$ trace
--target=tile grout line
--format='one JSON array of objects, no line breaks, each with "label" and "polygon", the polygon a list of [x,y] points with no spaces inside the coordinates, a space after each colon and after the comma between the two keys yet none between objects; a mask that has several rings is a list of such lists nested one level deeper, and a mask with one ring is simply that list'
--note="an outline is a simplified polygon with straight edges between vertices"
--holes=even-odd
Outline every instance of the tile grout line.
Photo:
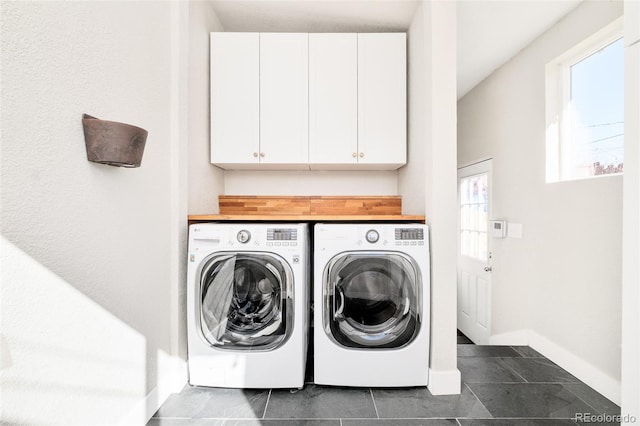
[{"label": "tile grout line", "polygon": [[512,349],[519,355],[520,355],[521,358],[525,358],[524,354],[517,349],[513,346],[508,346]]},{"label": "tile grout line", "polygon": [[372,388],[369,389],[372,400],[374,407],[377,419],[381,419],[380,418],[377,407],[373,393]]},{"label": "tile grout line", "polygon": [[267,399],[263,413],[262,419],[265,419],[266,417],[267,408],[270,401],[271,394],[273,389],[270,389],[268,394]]},{"label": "tile grout line", "polygon": [[503,357],[498,357],[499,361],[508,369],[518,376],[519,377],[525,382],[523,383],[530,383],[528,380],[512,367],[507,363],[503,360]]},{"label": "tile grout line", "polygon": [[[578,383],[560,383],[561,386],[571,394],[575,396],[576,398],[584,403],[589,407],[591,408],[599,414],[605,414],[589,403],[584,399],[575,393],[571,391],[571,389],[564,385],[573,384],[580,384]],[[574,418],[576,417],[575,415]]]},{"label": "tile grout line", "polygon": [[470,386],[466,383],[464,383],[464,384],[471,393],[481,405],[489,414],[492,417],[490,418],[495,418],[495,417],[488,409],[485,405],[480,399],[473,391]]}]

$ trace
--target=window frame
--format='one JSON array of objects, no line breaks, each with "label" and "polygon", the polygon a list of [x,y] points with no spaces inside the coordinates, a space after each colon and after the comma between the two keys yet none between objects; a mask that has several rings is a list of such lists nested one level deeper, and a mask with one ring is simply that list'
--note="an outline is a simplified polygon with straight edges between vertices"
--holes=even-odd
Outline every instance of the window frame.
[{"label": "window frame", "polygon": [[546,183],[569,181],[622,175],[622,172],[611,174],[583,176],[576,176],[572,164],[573,140],[571,136],[571,112],[569,107],[571,99],[571,67],[602,50],[624,37],[624,18],[620,17],[546,64],[545,71],[545,87],[546,155]]}]

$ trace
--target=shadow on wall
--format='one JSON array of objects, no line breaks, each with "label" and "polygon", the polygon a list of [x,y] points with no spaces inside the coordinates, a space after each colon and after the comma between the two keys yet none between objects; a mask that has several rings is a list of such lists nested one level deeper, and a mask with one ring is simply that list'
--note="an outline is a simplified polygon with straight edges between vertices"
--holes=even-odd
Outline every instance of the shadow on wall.
[{"label": "shadow on wall", "polygon": [[[110,424],[122,422],[143,424],[152,413],[146,413],[144,402],[147,395],[147,373],[151,367],[156,370],[156,377],[161,378],[160,371],[171,369],[178,371],[183,363],[171,357],[161,350],[149,346],[146,338],[2,237],[1,241],[2,287],[0,291],[2,306],[2,322],[0,376],[2,392],[1,424],[79,424],[95,420],[96,413],[102,413],[100,421]],[[161,381],[151,396],[159,401],[173,391],[171,384]]]}]

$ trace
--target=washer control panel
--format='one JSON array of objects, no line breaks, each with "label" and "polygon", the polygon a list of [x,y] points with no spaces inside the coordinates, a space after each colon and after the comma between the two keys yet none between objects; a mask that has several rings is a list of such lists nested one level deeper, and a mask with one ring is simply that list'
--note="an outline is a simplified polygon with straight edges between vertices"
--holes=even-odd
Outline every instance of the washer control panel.
[{"label": "washer control panel", "polygon": [[395,245],[399,246],[402,245],[424,245],[424,229],[420,228],[395,228]]},{"label": "washer control panel", "polygon": [[297,229],[291,228],[267,228],[267,241],[297,241]]},{"label": "washer control panel", "polygon": [[294,228],[267,228],[267,246],[273,246],[278,247],[282,246],[287,247],[297,247],[298,231]]}]

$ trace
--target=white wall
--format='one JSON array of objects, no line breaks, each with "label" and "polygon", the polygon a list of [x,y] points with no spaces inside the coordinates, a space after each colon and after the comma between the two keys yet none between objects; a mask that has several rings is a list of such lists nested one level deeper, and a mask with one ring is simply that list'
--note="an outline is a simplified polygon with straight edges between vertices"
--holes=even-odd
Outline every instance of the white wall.
[{"label": "white wall", "polygon": [[619,402],[621,339],[620,325],[622,222],[622,178],[618,176],[549,184],[545,182],[545,64],[622,14],[622,2],[587,1],[500,68],[458,102],[458,165],[463,166],[488,157],[493,157],[493,216],[523,225],[523,239],[493,240],[492,342],[516,344],[528,343],[613,400]]},{"label": "white wall", "polygon": [[189,214],[214,214],[218,212],[218,195],[224,193],[224,171],[210,164],[210,74],[209,61],[210,55],[209,36],[210,32],[224,31],[215,13],[211,2],[200,0],[190,1],[189,50],[189,163],[188,167],[189,179]]},{"label": "white wall", "polygon": [[232,195],[397,195],[397,171],[225,171],[225,194]]},{"label": "white wall", "polygon": [[454,2],[420,2],[408,33],[409,113],[408,143],[409,164],[399,172],[399,192],[403,197],[405,212],[413,214],[426,214],[426,220],[430,227],[431,259],[431,335],[429,389],[434,394],[460,393],[460,375],[456,363],[456,245],[457,225],[456,216],[450,213],[457,211],[456,172],[456,58],[456,7]]},{"label": "white wall", "polygon": [[[187,214],[218,214],[218,195],[223,193],[224,178],[223,171],[209,163],[210,151],[210,112],[209,37],[210,32],[223,30],[210,2],[195,0],[188,2],[188,56],[185,62],[188,63],[188,130],[188,144],[181,144],[188,151],[184,156],[186,160],[182,166],[187,177],[187,183],[182,188],[186,206],[182,219],[186,220]],[[181,237],[176,246],[180,247],[181,256],[179,262],[182,281],[179,287],[177,316],[173,324],[179,337],[179,345],[178,352],[183,359],[187,359],[186,293],[186,269],[188,228],[185,222],[181,228]]]},{"label": "white wall", "polygon": [[429,73],[427,57],[430,51],[430,39],[425,32],[426,21],[424,7],[421,1],[417,8],[411,25],[407,34],[407,88],[407,165],[398,171],[398,181],[399,193],[403,198],[403,213],[408,214],[424,215],[426,204],[426,193],[425,189],[428,157],[426,151],[430,119],[428,104],[429,97],[428,78]]},{"label": "white wall", "polygon": [[[2,219],[2,362],[0,366],[2,393],[2,421],[11,424],[92,424],[143,423],[175,384],[185,383],[184,362],[173,357],[176,351],[175,321],[181,250],[175,243],[185,225],[186,200],[180,197],[180,181],[186,181],[180,158],[185,124],[181,89],[186,79],[179,64],[185,53],[184,5],[168,2],[1,2],[2,118],[1,199]],[[80,116],[85,112],[98,117],[137,125],[149,131],[141,168],[126,169],[87,162]]]},{"label": "white wall", "polygon": [[638,424],[640,416],[640,293],[638,288],[640,281],[640,43],[640,2],[633,0],[626,0],[625,5],[625,94],[625,160],[623,220],[624,235],[623,240],[623,278],[622,311],[623,318],[622,329],[622,396],[621,413],[635,417],[636,421],[632,423],[630,418],[622,424]]}]

